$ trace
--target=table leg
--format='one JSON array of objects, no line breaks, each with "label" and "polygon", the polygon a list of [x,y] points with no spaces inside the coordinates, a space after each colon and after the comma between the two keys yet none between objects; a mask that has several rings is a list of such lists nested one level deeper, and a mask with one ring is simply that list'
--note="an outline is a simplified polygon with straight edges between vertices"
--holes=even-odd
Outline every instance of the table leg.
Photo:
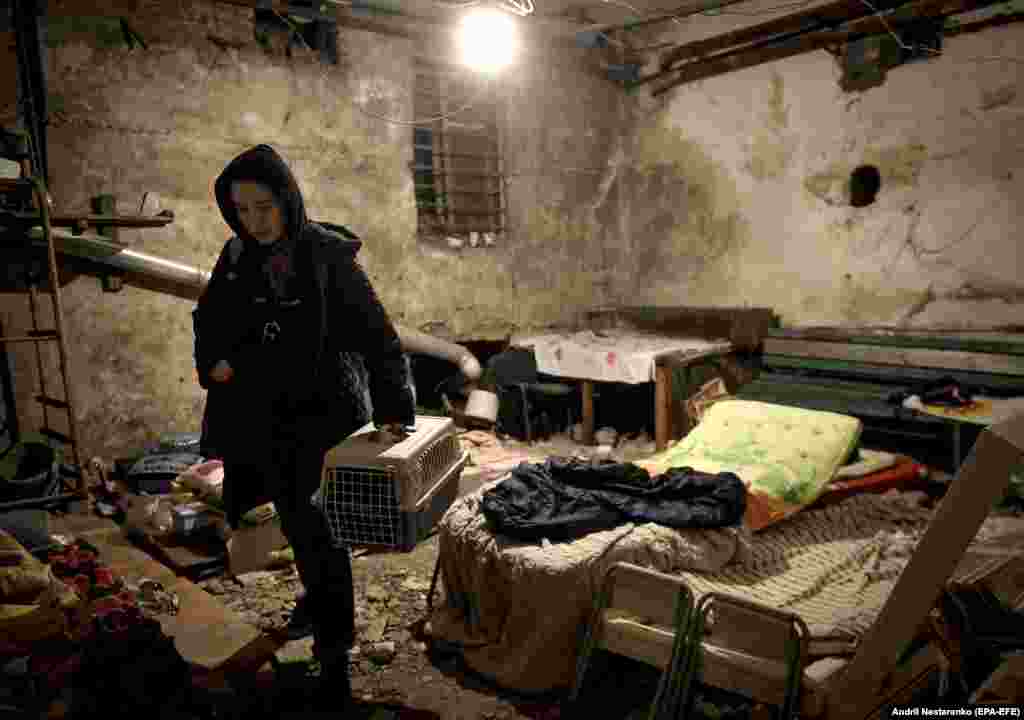
[{"label": "table leg", "polygon": [[953,454],[954,458],[952,474],[956,474],[963,459],[961,454],[962,450],[960,427],[960,423],[954,422],[952,430],[953,430]]},{"label": "table leg", "polygon": [[590,446],[594,444],[595,424],[593,397],[594,385],[593,381],[587,380],[582,380],[582,426],[583,444]]},{"label": "table leg", "polygon": [[671,430],[671,411],[672,381],[670,368],[656,365],[655,390],[655,438],[657,452],[665,449],[669,442]]}]

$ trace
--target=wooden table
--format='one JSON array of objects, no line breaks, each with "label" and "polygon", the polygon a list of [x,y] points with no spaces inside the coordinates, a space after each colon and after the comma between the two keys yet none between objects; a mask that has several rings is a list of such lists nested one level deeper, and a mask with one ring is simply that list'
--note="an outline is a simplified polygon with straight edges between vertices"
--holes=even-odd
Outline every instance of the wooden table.
[{"label": "wooden table", "polygon": [[549,333],[513,339],[512,345],[532,349],[538,372],[544,375],[580,382],[582,391],[582,441],[593,446],[595,428],[594,395],[595,382],[622,383],[633,385],[655,382],[655,431],[658,450],[666,447],[672,433],[672,368],[683,368],[688,378],[690,368],[711,361],[733,350],[732,343],[726,340],[664,334],[612,328],[607,330],[586,330],[563,333]]},{"label": "wooden table", "polygon": [[[655,375],[655,390],[654,407],[656,448],[659,452],[667,448],[669,442],[677,437],[672,409],[673,385],[673,368],[682,368],[688,386],[691,369],[702,364],[715,363],[722,357],[732,351],[722,347],[698,353],[672,353],[661,356],[656,360]],[[595,380],[581,379],[582,399],[582,439],[584,444],[593,446],[595,430],[594,395]]]}]

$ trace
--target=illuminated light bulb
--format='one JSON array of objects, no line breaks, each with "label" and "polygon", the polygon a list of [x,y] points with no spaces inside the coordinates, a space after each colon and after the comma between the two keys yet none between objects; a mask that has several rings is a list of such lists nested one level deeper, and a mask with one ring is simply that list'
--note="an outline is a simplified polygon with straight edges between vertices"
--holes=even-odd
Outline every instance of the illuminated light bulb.
[{"label": "illuminated light bulb", "polygon": [[465,15],[461,22],[459,41],[463,63],[477,70],[487,73],[493,73],[499,71],[512,63],[516,49],[516,30],[512,19],[506,14],[494,8],[472,10]]}]

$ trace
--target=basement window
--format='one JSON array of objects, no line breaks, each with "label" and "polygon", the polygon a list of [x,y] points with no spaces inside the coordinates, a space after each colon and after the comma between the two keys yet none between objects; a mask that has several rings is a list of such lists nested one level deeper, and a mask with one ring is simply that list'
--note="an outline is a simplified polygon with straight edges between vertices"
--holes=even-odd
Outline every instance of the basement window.
[{"label": "basement window", "polygon": [[487,92],[481,92],[480,81],[466,70],[417,58],[414,63],[414,116],[419,124],[413,127],[414,161],[412,165],[417,209],[418,235],[423,242],[453,249],[465,247],[491,247],[500,243],[505,231],[505,193],[497,101]]}]

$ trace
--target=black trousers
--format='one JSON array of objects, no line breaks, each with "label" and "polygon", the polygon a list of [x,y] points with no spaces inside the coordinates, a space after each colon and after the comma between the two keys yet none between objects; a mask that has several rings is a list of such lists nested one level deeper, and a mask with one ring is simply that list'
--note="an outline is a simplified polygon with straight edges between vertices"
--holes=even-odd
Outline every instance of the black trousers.
[{"label": "black trousers", "polygon": [[299,576],[305,588],[309,610],[314,626],[314,654],[322,664],[344,663],[347,668],[347,653],[355,641],[355,617],[354,594],[351,560],[348,548],[334,543],[325,518],[318,507],[313,504],[312,497],[319,487],[324,456],[328,448],[311,433],[296,432],[278,425],[267,465],[259,471],[246,463],[229,464],[225,458],[225,483],[244,481],[244,477],[263,480],[266,497],[273,501],[280,517],[282,530],[292,547]]}]

